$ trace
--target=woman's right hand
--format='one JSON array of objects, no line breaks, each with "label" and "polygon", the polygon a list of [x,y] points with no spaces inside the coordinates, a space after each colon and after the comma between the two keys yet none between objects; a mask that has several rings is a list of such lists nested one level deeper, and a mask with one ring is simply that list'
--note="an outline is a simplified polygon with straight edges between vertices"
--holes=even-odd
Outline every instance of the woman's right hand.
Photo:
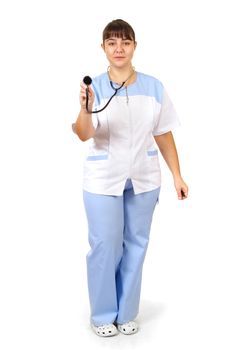
[{"label": "woman's right hand", "polygon": [[[80,88],[80,92],[79,99],[81,107],[81,109],[86,111],[86,93],[87,85],[82,82],[81,81]],[[88,110],[91,111],[92,111],[94,101],[95,97],[95,95],[93,90],[89,85],[88,88]]]}]

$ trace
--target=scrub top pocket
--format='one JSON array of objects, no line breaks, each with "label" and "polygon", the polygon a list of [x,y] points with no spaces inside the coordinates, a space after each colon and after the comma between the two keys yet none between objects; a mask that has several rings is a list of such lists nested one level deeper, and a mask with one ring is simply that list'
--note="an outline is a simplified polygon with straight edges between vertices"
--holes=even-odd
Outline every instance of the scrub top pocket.
[{"label": "scrub top pocket", "polygon": [[146,153],[146,162],[145,167],[147,172],[153,176],[157,175],[160,171],[160,167],[158,154],[158,150],[156,149],[148,149]]},{"label": "scrub top pocket", "polygon": [[84,171],[87,178],[94,178],[96,179],[106,177],[108,174],[108,166],[109,158],[108,154],[105,153],[101,154],[91,154],[87,156],[85,162],[84,167]]}]

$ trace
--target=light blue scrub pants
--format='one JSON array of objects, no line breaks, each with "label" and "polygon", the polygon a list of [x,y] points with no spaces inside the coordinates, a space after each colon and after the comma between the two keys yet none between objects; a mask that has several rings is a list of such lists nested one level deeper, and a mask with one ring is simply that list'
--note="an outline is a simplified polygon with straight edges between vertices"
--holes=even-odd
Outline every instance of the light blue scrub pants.
[{"label": "light blue scrub pants", "polygon": [[97,194],[83,191],[84,204],[86,212],[88,224],[88,236],[91,249],[87,255],[87,273],[89,294],[91,313],[91,322],[97,326],[116,322],[121,324],[133,320],[138,315],[142,273],[142,269],[148,243],[150,230],[154,209],[158,200],[160,188],[135,195],[133,191],[132,182],[128,179],[125,185],[124,191],[122,196],[117,196]]}]

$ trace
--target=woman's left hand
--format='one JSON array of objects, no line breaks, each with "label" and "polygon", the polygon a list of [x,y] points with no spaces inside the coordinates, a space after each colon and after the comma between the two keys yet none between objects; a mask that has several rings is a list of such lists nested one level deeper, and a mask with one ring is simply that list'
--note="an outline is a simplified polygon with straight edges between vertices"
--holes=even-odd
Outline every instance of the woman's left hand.
[{"label": "woman's left hand", "polygon": [[175,188],[177,192],[178,199],[181,200],[186,199],[188,196],[188,187],[181,177],[177,177],[179,178],[175,178],[174,181]]}]

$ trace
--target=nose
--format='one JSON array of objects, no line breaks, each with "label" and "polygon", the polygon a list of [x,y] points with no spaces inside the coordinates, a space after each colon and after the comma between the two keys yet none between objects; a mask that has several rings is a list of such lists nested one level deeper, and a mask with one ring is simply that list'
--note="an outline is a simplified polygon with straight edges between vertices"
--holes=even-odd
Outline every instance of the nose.
[{"label": "nose", "polygon": [[120,42],[118,42],[116,48],[116,52],[123,52],[123,50],[122,43]]}]

